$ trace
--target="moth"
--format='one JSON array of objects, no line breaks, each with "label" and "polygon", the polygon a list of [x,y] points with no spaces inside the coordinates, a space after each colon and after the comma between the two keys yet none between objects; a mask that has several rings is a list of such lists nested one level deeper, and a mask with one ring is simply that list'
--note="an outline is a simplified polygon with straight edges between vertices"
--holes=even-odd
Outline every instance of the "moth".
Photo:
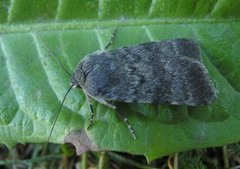
[{"label": "moth", "polygon": [[[117,109],[111,101],[133,103],[153,103],[162,104],[181,105],[194,106],[211,104],[216,98],[216,92],[208,74],[207,70],[201,60],[199,45],[197,42],[189,39],[175,39],[163,41],[147,43],[129,47],[125,47],[109,51],[96,52],[88,55],[82,60],[81,60],[71,78],[71,84],[76,87],[81,88],[85,95],[113,109]],[[133,133],[130,128],[131,133]]]},{"label": "moth", "polygon": [[[201,59],[200,49],[199,45],[196,41],[189,39],[174,39],[163,41],[151,42],[128,47],[124,47],[108,51],[99,51],[85,56],[83,60],[80,61],[71,77],[71,85],[63,100],[64,101],[67,94],[73,86],[81,89],[89,100],[93,99],[117,111],[127,125],[134,139],[136,139],[135,133],[127,119],[117,108],[113,102],[140,103],[168,104],[173,105],[185,105],[190,106],[207,105],[213,103],[217,96],[216,90]],[[90,101],[91,117],[91,121],[89,127],[93,124],[93,108]]]}]

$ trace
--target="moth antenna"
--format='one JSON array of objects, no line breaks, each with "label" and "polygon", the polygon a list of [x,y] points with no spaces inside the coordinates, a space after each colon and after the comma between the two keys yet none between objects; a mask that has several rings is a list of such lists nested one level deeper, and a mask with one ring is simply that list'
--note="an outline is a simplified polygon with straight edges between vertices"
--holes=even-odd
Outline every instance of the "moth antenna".
[{"label": "moth antenna", "polygon": [[47,44],[47,42],[46,44],[40,36],[39,37],[39,38],[43,44],[47,47],[48,50],[54,58],[56,62],[60,65],[67,74],[71,77],[71,74],[64,66],[58,59],[54,53],[51,49]]},{"label": "moth antenna", "polygon": [[44,146],[43,150],[41,154],[41,157],[45,152],[48,144],[54,128],[57,120],[59,116],[61,110],[63,106],[63,104],[67,96],[70,91],[74,86],[75,85],[71,85],[64,96],[63,101],[62,99],[61,105],[54,120],[51,130],[46,143]]}]

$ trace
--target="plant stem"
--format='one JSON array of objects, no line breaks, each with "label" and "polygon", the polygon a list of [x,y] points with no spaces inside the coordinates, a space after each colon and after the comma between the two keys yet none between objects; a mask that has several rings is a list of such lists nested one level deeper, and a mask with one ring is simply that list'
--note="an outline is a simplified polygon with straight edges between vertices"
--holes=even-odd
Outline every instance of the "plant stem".
[{"label": "plant stem", "polygon": [[85,154],[82,154],[81,169],[87,169],[88,163],[87,157],[87,153],[83,153]]},{"label": "plant stem", "polygon": [[224,145],[222,149],[223,154],[224,168],[229,168],[228,154],[227,149],[227,145]]},{"label": "plant stem", "polygon": [[173,169],[171,162],[171,160],[173,156],[171,154],[168,158],[167,163],[168,169]]},{"label": "plant stem", "polygon": [[174,156],[174,162],[173,167],[174,169],[178,169],[178,154],[177,152]]},{"label": "plant stem", "polygon": [[107,169],[108,167],[109,161],[108,160],[108,156],[106,152],[101,152],[98,165],[98,169]]}]

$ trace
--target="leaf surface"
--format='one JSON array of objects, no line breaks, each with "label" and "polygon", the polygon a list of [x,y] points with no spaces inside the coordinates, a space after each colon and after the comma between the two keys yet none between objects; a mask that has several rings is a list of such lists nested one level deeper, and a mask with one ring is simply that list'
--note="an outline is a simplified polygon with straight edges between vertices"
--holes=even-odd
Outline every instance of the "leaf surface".
[{"label": "leaf surface", "polygon": [[200,42],[203,61],[219,94],[213,105],[193,107],[143,104],[130,104],[122,103],[118,106],[123,110],[136,132],[137,140],[133,140],[127,128],[124,123],[112,109],[93,101],[95,113],[94,126],[89,130],[85,130],[89,123],[90,111],[83,92],[78,89],[73,89],[67,97],[49,142],[57,143],[72,142],[77,146],[78,152],[89,150],[113,150],[145,155],[150,160],[177,152],[196,148],[216,146],[239,141],[240,137],[239,131],[240,125],[240,94],[240,68],[240,43],[239,2],[232,0],[203,0],[195,1],[189,0],[185,1],[177,0],[170,1],[164,0],[142,1],[118,0],[87,1],[67,0],[34,2],[30,0],[21,1],[11,1],[5,0],[0,2],[0,72],[0,142],[12,147],[17,143],[31,142],[35,143],[46,142],[53,122],[65,93],[70,85],[69,77],[53,58],[48,49],[42,42],[40,38],[46,43],[68,70],[72,73],[78,63],[84,56],[97,50],[101,50],[108,43],[115,26],[117,26],[117,34],[110,49],[153,41],[180,38],[190,38]]}]

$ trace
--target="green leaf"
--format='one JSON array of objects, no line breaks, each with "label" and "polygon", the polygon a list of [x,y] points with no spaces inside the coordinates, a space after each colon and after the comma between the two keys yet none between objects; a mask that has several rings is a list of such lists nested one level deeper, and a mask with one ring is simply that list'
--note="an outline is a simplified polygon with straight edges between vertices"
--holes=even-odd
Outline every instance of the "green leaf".
[{"label": "green leaf", "polygon": [[44,41],[69,71],[73,72],[78,62],[86,55],[104,47],[110,39],[113,30],[117,25],[117,32],[111,49],[157,40],[180,38],[192,38],[200,43],[203,61],[208,70],[212,80],[219,93],[217,100],[211,106],[198,106],[194,107],[144,104],[128,104],[124,103],[118,104],[128,118],[136,133],[137,139],[133,140],[125,124],[113,110],[94,101],[95,118],[93,127],[89,130],[85,130],[89,123],[90,111],[83,92],[79,89],[73,89],[67,97],[49,142],[58,143],[71,142],[77,145],[78,152],[89,150],[111,150],[128,152],[134,154],[143,154],[150,160],[177,152],[196,148],[216,146],[239,141],[240,137],[239,131],[240,125],[240,85],[239,81],[240,77],[240,46],[239,41],[240,37],[239,8],[240,2],[232,0],[186,0],[188,1],[178,0],[169,1],[165,0],[141,1],[120,0],[84,1],[71,0],[51,1],[46,0],[34,2],[30,0],[18,1],[2,0],[0,4],[0,84],[0,142],[12,147],[17,143],[23,143],[30,142],[35,143],[46,142],[48,137],[55,117],[65,94],[70,85],[69,77],[57,63],[46,46],[40,39]]}]

